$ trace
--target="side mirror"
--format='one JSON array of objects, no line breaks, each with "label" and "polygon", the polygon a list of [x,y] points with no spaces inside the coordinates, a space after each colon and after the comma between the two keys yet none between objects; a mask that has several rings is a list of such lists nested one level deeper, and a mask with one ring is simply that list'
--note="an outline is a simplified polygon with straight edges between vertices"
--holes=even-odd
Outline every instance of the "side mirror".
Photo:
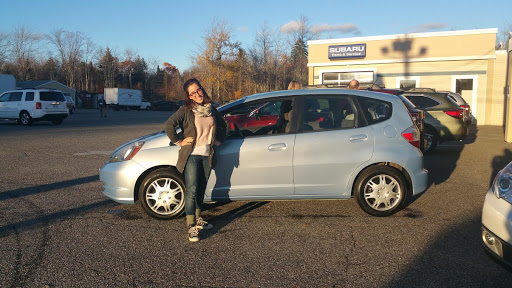
[{"label": "side mirror", "polygon": [[260,118],[259,110],[256,110],[252,111],[249,115],[249,117],[256,117],[257,119],[261,119]]}]

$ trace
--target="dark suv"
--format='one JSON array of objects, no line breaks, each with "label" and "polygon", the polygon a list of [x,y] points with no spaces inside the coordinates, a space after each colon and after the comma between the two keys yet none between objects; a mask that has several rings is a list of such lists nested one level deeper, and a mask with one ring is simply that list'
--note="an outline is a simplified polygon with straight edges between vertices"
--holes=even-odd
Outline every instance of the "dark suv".
[{"label": "dark suv", "polygon": [[424,133],[427,142],[424,151],[429,152],[433,151],[440,142],[456,140],[462,140],[466,138],[468,134],[468,129],[467,125],[464,121],[466,111],[462,108],[449,97],[449,93],[423,90],[405,91],[403,95],[407,98],[419,108],[425,111],[425,115],[424,124],[425,124]]}]

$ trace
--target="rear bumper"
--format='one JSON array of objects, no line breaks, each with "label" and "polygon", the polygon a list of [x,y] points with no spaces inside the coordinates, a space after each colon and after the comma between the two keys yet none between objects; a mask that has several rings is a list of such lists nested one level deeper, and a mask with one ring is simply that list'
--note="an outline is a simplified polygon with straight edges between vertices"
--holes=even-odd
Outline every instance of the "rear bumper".
[{"label": "rear bumper", "polygon": [[53,114],[46,114],[41,117],[37,118],[33,118],[34,121],[48,121],[57,120],[61,119],[62,120],[68,117],[68,113],[57,113]]}]

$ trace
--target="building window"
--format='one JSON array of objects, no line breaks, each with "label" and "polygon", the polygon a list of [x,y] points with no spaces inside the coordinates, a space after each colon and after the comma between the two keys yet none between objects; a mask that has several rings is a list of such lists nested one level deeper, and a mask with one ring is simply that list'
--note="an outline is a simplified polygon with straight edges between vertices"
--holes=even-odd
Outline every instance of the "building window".
[{"label": "building window", "polygon": [[331,72],[323,73],[322,80],[322,84],[329,85],[343,86],[347,86],[352,79],[357,79],[361,84],[374,83],[374,71],[351,71],[349,72]]},{"label": "building window", "polygon": [[402,89],[404,90],[408,90],[412,88],[416,88],[420,86],[420,77],[416,76],[411,76],[407,77],[397,77],[396,82],[396,88]]},{"label": "building window", "polygon": [[473,90],[473,79],[456,79],[456,90],[455,92],[462,95],[462,90]]}]

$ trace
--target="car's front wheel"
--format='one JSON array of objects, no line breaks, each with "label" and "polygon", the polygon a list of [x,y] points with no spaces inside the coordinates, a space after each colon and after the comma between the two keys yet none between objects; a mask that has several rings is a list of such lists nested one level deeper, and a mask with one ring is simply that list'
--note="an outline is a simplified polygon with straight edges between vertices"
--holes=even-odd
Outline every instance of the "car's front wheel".
[{"label": "car's front wheel", "polygon": [[139,190],[138,198],[145,212],[152,217],[159,219],[172,219],[178,217],[184,212],[185,204],[185,185],[184,181],[179,173],[168,169],[163,168],[154,171],[145,177]]},{"label": "car's front wheel", "polygon": [[402,174],[394,168],[387,166],[374,166],[364,171],[357,179],[354,192],[358,203],[365,212],[371,215],[381,217],[389,216],[399,211],[405,202],[408,194],[406,182]]},{"label": "car's front wheel", "polygon": [[20,113],[19,123],[20,123],[25,126],[29,126],[33,124],[33,120],[29,113],[26,111],[24,111]]}]

